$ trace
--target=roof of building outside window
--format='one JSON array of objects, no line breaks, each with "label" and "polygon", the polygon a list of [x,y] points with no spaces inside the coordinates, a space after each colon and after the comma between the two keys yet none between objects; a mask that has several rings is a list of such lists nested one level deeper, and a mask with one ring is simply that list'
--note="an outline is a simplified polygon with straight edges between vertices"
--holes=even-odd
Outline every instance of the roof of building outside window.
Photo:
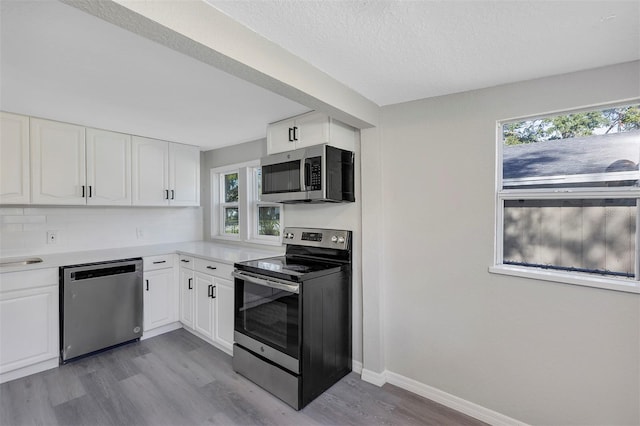
[{"label": "roof of building outside window", "polygon": [[503,179],[509,179],[542,176],[572,175],[602,173],[614,163],[618,161],[617,165],[631,164],[619,160],[627,160],[635,164],[636,170],[640,157],[640,131],[634,131],[625,133],[591,136],[587,137],[545,141],[525,144],[504,146],[503,153]]}]

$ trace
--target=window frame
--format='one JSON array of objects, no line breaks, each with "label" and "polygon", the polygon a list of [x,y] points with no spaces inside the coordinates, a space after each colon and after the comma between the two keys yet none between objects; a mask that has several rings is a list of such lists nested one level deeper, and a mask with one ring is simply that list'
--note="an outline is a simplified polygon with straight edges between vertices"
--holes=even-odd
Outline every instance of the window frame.
[{"label": "window frame", "polygon": [[[271,202],[261,201],[259,196],[258,181],[258,172],[260,165],[248,168],[248,172],[251,176],[251,183],[252,181],[250,199],[251,202],[250,207],[251,214],[250,216],[252,220],[250,224],[250,241],[258,242],[264,244],[282,244],[282,234],[284,219],[284,211],[283,204]],[[279,215],[279,229],[280,231],[278,236],[262,235],[259,234],[259,211],[260,207],[279,207],[280,210]]]},{"label": "window frame", "polygon": [[[576,113],[623,106],[640,102],[640,99],[631,99],[619,102],[603,104],[577,109],[551,112],[546,114],[506,119],[496,121],[496,132],[495,205],[494,256],[493,263],[488,272],[505,275],[612,290],[634,293],[640,293],[640,187],[587,187],[565,188],[533,188],[529,189],[517,188],[503,189],[503,125],[511,123]],[[503,255],[504,235],[504,216],[505,200],[558,200],[581,199],[613,199],[636,199],[636,218],[634,278],[619,278],[582,272],[563,271],[532,266],[505,264]]]},{"label": "window frame", "polygon": [[[239,169],[233,169],[219,174],[219,191],[220,196],[219,209],[219,229],[221,236],[231,239],[239,239],[240,237],[241,224],[240,203],[240,173]],[[238,174],[238,200],[234,202],[227,202],[226,200],[225,179],[227,175]],[[229,208],[234,208],[238,210],[238,233],[226,233],[226,210]]]},{"label": "window frame", "polygon": [[[282,245],[282,232],[277,236],[263,236],[258,234],[258,206],[270,206],[279,207],[280,230],[283,230],[284,218],[284,209],[282,203],[269,203],[259,201],[256,181],[257,175],[256,170],[260,168],[259,160],[219,167],[210,169],[211,187],[211,238],[217,240],[244,242],[265,245]],[[236,172],[238,173],[238,203],[226,203],[222,198],[224,191],[224,176]],[[238,221],[239,230],[238,234],[224,233],[224,214],[225,208],[237,206],[238,210],[239,222]]]}]

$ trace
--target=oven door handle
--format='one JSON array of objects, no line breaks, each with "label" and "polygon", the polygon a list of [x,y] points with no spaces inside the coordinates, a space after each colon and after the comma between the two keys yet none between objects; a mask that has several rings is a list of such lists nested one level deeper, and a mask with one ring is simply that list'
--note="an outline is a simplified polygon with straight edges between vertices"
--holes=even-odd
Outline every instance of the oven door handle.
[{"label": "oven door handle", "polygon": [[254,276],[243,272],[233,271],[232,274],[233,277],[255,284],[282,290],[296,294],[299,294],[299,284],[290,284],[285,282],[279,281],[272,279],[267,279]]}]

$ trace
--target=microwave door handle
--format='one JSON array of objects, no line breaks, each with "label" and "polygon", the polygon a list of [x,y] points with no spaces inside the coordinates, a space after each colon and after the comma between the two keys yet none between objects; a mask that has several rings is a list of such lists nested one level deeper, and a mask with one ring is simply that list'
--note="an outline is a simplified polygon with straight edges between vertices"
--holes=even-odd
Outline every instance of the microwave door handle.
[{"label": "microwave door handle", "polygon": [[300,166],[301,166],[300,179],[300,190],[302,191],[306,191],[307,187],[306,182],[306,173],[307,163],[305,158],[302,158]]},{"label": "microwave door handle", "polygon": [[311,164],[305,161],[304,168],[304,178],[305,182],[304,189],[308,188],[311,184]]},{"label": "microwave door handle", "polygon": [[232,276],[239,279],[255,284],[268,287],[282,290],[296,294],[299,294],[299,285],[295,284],[287,284],[287,283],[270,279],[269,280],[242,273],[243,272],[233,271]]}]

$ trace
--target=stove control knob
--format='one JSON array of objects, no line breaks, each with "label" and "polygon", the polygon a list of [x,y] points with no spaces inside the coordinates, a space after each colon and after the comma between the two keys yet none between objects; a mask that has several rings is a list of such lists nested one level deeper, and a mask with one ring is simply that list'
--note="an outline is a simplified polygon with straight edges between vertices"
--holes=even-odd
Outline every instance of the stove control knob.
[{"label": "stove control knob", "polygon": [[287,233],[285,237],[289,239],[293,239],[294,238],[294,234],[292,233]]},{"label": "stove control knob", "polygon": [[345,238],[341,236],[341,237],[338,238],[338,243],[340,244],[344,244],[345,240]]},{"label": "stove control knob", "polygon": [[331,241],[334,243],[338,242],[338,237],[334,235],[334,236],[331,237]]}]

